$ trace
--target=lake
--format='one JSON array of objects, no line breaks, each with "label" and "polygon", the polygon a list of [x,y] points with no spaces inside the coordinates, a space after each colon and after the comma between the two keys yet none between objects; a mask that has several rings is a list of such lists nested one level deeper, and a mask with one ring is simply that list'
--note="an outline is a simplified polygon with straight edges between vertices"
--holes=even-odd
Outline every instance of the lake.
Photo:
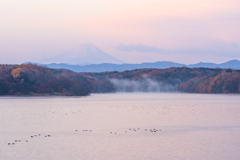
[{"label": "lake", "polygon": [[136,93],[128,94],[95,94],[85,97],[4,97],[0,97],[0,160],[95,160],[157,160],[161,159],[186,160],[217,160],[236,160],[240,159],[240,95],[216,94],[190,94]]}]

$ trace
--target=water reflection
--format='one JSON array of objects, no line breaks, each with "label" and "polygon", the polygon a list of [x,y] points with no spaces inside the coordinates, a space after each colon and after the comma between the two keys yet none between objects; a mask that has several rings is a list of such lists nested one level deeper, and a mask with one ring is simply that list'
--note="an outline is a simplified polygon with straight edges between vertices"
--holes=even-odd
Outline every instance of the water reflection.
[{"label": "water reflection", "polygon": [[238,152],[240,145],[240,99],[238,95],[213,95],[191,94],[97,94],[87,97],[0,97],[0,159],[57,159],[61,160],[70,159],[158,159],[239,159],[240,155]]}]

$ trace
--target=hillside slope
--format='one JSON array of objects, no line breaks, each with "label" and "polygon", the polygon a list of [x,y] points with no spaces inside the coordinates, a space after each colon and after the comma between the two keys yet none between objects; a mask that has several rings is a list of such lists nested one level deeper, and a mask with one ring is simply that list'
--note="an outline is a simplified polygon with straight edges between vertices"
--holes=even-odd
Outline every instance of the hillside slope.
[{"label": "hillside slope", "polygon": [[[141,88],[136,91],[163,91],[165,92],[174,91],[190,93],[240,93],[240,70],[223,69],[199,68],[193,68],[181,67],[179,68],[174,67],[166,69],[144,69],[134,70],[122,72],[113,72],[91,73],[84,73],[97,78],[105,79],[109,79],[113,83],[115,87],[121,91],[134,91],[134,85]],[[160,88],[153,90],[148,89],[153,87]],[[122,89],[123,85],[127,90]]]},{"label": "hillside slope", "polygon": [[64,69],[49,69],[49,68],[31,64],[26,64],[24,65],[0,65],[0,95],[73,95],[88,95],[91,93],[100,93],[123,92],[175,92],[198,93],[240,93],[240,70],[224,69],[196,68],[178,67],[174,67],[166,69],[139,69],[121,72],[112,72],[90,73],[92,72],[78,73]]}]

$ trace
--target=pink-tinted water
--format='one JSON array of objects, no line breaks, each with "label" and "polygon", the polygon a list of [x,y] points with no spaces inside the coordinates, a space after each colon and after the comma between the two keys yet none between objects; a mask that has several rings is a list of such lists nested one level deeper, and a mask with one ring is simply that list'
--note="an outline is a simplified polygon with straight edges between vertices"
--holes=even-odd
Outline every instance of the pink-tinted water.
[{"label": "pink-tinted water", "polygon": [[197,160],[207,159],[211,160],[240,159],[240,95],[187,94],[96,94],[86,97],[0,97],[0,160],[70,160],[90,160],[94,159],[101,160],[156,160],[163,159],[184,160],[188,159]]}]

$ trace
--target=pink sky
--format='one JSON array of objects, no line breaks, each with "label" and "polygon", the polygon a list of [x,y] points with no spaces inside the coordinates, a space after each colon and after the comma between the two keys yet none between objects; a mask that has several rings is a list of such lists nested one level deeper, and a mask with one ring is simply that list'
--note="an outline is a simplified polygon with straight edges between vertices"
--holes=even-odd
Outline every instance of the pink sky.
[{"label": "pink sky", "polygon": [[[0,63],[23,63],[27,61],[39,62],[42,59],[58,55],[80,44],[92,43],[107,53],[128,63],[154,62],[157,61],[170,61],[182,63],[212,62],[219,63],[234,59],[240,60],[240,0],[130,0],[67,0],[47,0],[36,1],[28,0],[10,0],[6,1],[0,1]],[[140,45],[158,48],[165,50],[165,53],[156,53],[151,51],[143,52],[138,48]],[[128,46],[132,46],[133,50],[127,50]],[[121,49],[118,44],[123,44]]]}]

